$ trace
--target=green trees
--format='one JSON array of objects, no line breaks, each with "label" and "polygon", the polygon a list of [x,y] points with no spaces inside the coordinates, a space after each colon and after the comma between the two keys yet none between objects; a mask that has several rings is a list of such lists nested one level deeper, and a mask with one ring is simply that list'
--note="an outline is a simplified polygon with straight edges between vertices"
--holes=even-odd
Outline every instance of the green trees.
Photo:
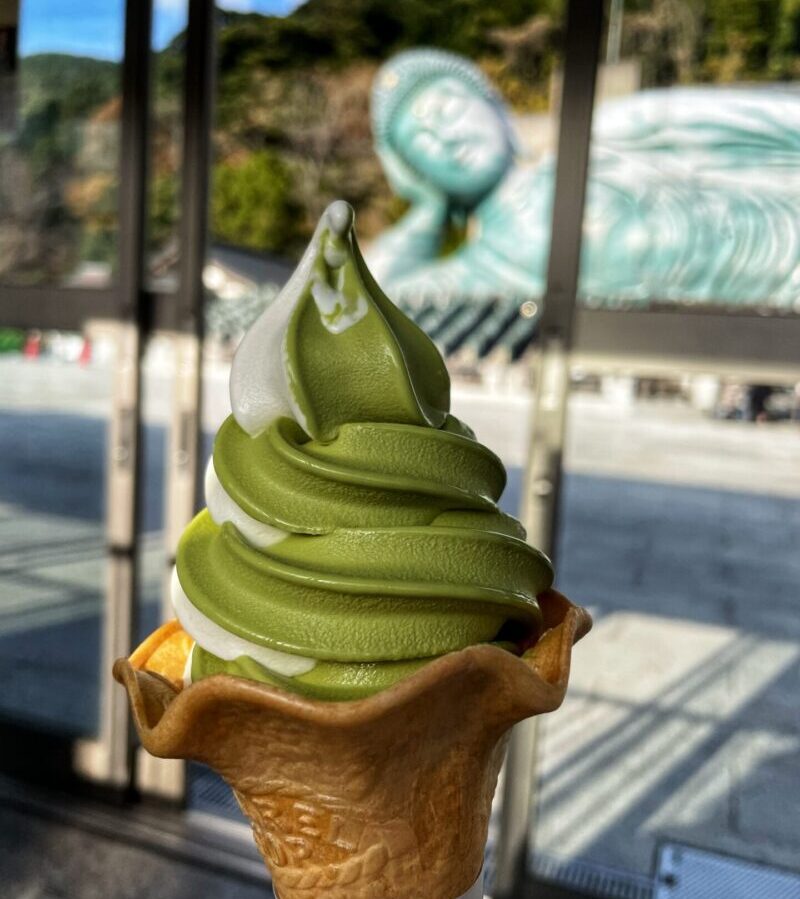
[{"label": "green trees", "polygon": [[770,61],[770,67],[775,77],[788,78],[795,78],[800,77],[800,0],[780,0],[773,42],[771,46]]},{"label": "green trees", "polygon": [[776,30],[781,3],[774,0],[709,0],[706,13],[707,29],[705,39],[707,58],[707,70],[713,80],[737,80],[749,75],[762,76],[766,73]]},{"label": "green trees", "polygon": [[11,278],[19,284],[53,283],[74,275],[85,261],[112,266],[116,231],[116,173],[118,161],[119,67],[117,63],[62,54],[48,53],[22,57],[19,66],[19,92],[20,104],[17,128],[0,143],[0,278]]},{"label": "green trees", "polygon": [[278,251],[286,246],[293,231],[293,213],[289,197],[290,181],[286,167],[278,155],[269,150],[260,150],[240,161],[221,162],[214,166],[211,199],[211,224],[215,238],[224,242],[254,248],[270,248]]},{"label": "green trees", "polygon": [[626,0],[623,28],[623,49],[626,54],[642,59],[645,86],[659,86],[665,84],[706,82],[723,83],[790,79],[800,77],[800,0]]}]

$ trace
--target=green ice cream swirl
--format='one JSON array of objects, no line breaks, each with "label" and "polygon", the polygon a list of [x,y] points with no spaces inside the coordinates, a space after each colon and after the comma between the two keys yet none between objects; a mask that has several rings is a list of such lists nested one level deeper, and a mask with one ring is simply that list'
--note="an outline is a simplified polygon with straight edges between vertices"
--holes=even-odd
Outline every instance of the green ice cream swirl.
[{"label": "green ice cream swirl", "polygon": [[553,576],[548,558],[526,543],[521,525],[496,507],[506,479],[501,461],[449,412],[449,378],[433,342],[388,300],[367,271],[354,239],[350,206],[338,202],[328,208],[293,279],[242,342],[232,369],[231,388],[233,413],[218,430],[207,480],[208,505],[185,530],[177,553],[176,612],[197,642],[192,659],[192,680],[222,672],[253,678],[318,698],[338,700],[366,696],[388,686],[439,655],[475,644],[534,634],[541,620],[536,596],[551,585]]}]

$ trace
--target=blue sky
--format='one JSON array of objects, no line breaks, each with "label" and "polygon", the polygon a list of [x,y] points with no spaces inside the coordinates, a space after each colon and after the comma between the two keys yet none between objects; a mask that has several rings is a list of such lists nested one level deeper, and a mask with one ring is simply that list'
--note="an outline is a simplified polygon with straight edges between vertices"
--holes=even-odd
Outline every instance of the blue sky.
[{"label": "blue sky", "polygon": [[[60,52],[109,59],[121,59],[124,43],[124,0],[22,0],[21,5],[19,35],[21,55],[45,52]],[[154,46],[160,50],[185,25],[187,0],[154,0]],[[226,9],[284,15],[299,5],[300,0],[223,0],[218,4]]]}]

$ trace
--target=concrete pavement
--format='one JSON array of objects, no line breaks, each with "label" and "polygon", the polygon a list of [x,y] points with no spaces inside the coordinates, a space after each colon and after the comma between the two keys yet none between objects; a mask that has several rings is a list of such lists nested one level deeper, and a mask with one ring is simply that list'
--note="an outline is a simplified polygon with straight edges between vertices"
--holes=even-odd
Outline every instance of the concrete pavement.
[{"label": "concrete pavement", "polygon": [[592,607],[595,630],[576,648],[570,691],[562,709],[543,720],[539,748],[539,781],[534,842],[536,867],[591,882],[592,871],[608,880],[610,867],[621,886],[651,873],[657,846],[667,838],[774,865],[800,869],[800,717],[796,711],[800,685],[800,503],[792,499],[573,475],[567,480],[564,529],[559,558],[559,585],[572,597]]}]

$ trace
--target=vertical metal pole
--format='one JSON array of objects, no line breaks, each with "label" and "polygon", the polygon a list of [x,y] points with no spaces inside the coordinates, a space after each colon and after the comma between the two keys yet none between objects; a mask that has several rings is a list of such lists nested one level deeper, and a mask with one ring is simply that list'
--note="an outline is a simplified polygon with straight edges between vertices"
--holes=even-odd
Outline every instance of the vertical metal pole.
[{"label": "vertical metal pole", "polygon": [[10,134],[17,130],[19,109],[18,74],[19,4],[18,0],[7,0],[0,8],[0,27],[5,30],[6,41],[0,61],[0,138],[6,133]]},{"label": "vertical metal pole", "polygon": [[215,0],[189,0],[184,101],[184,133],[182,193],[182,213],[180,237],[180,277],[177,314],[177,355],[175,395],[170,441],[167,516],[168,563],[171,568],[180,535],[195,511],[199,500],[199,477],[202,429],[201,419],[202,343],[204,332],[204,296],[203,271],[206,260],[211,146],[215,76]]},{"label": "vertical metal pole", "polygon": [[[569,0],[564,55],[564,72],[548,276],[537,350],[534,363],[536,373],[531,444],[525,481],[522,513],[530,541],[553,557],[556,547],[562,456],[569,383],[569,356],[580,263],[583,215],[596,78],[602,34],[603,0]],[[506,766],[494,894],[497,898],[518,895],[525,873],[534,785],[533,776],[537,722],[533,720],[517,725],[512,735]]]},{"label": "vertical metal pole", "polygon": [[203,333],[203,268],[205,263],[207,240],[209,185],[215,75],[215,0],[189,0],[189,6],[184,93],[184,130],[180,278],[178,314],[180,331],[202,338]]},{"label": "vertical metal pole", "polygon": [[[166,565],[162,595],[163,618],[173,617],[169,586],[179,538],[200,503],[202,421],[201,417],[203,314],[204,299],[203,272],[206,255],[211,137],[215,74],[215,5],[213,0],[189,0],[184,87],[184,139],[182,168],[179,285],[176,301],[176,328],[172,336],[176,360],[172,413],[167,448],[165,541]],[[180,799],[185,791],[185,765],[180,761],[156,759],[141,751],[137,760],[137,786],[144,791],[173,799]]]},{"label": "vertical metal pole", "polygon": [[106,599],[102,624],[100,723],[98,739],[76,746],[75,766],[85,777],[122,787],[130,782],[131,760],[128,703],[125,694],[113,681],[110,674],[113,660],[130,652],[135,620],[139,507],[138,488],[141,465],[141,427],[140,414],[143,301],[143,260],[145,233],[149,91],[149,56],[152,13],[152,0],[128,0],[126,5],[125,46],[122,74],[122,114],[120,148],[118,275],[119,316],[116,366],[108,441],[106,523],[108,551]]}]

